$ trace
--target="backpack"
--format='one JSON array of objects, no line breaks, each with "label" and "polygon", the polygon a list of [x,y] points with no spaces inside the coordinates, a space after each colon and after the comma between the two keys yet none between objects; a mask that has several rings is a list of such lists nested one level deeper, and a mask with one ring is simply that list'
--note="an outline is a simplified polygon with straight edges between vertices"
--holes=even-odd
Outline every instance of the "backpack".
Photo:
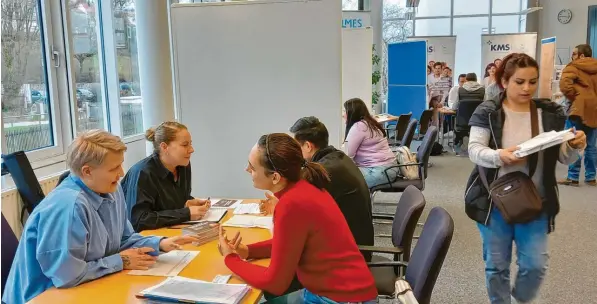
[{"label": "backpack", "polygon": [[433,156],[438,156],[443,154],[444,150],[444,149],[441,143],[435,142],[432,147],[430,155]]},{"label": "backpack", "polygon": [[[413,164],[417,163],[415,154],[411,153],[408,147],[404,146],[400,146],[396,152],[396,156],[398,163],[402,165],[407,164]],[[406,179],[411,180],[419,178],[418,169],[418,165],[414,165],[410,166],[404,166],[400,167],[400,171],[401,175]]]}]

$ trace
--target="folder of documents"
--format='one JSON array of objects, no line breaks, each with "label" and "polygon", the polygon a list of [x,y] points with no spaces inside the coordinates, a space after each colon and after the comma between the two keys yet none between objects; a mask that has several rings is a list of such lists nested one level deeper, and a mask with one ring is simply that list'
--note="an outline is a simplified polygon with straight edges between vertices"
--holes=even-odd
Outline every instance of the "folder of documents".
[{"label": "folder of documents", "polygon": [[240,302],[250,289],[248,285],[244,284],[221,284],[208,282],[181,277],[171,277],[158,284],[140,292],[137,297],[158,301],[171,302],[198,303],[229,304],[236,304]]},{"label": "folder of documents", "polygon": [[515,156],[521,158],[551,147],[557,145],[559,145],[570,140],[574,138],[574,132],[570,129],[558,132],[554,131],[546,132],[542,133],[527,141],[519,145],[518,144],[519,150],[513,152]]},{"label": "folder of documents", "polygon": [[273,226],[273,217],[269,216],[264,216],[242,215],[235,215],[222,225],[224,226],[232,227],[249,228],[263,228],[272,230]]},{"label": "folder of documents", "polygon": [[157,259],[156,263],[147,270],[133,270],[128,272],[129,275],[148,276],[177,276],[199,253],[199,251],[191,251],[175,250],[164,254],[159,255]]}]

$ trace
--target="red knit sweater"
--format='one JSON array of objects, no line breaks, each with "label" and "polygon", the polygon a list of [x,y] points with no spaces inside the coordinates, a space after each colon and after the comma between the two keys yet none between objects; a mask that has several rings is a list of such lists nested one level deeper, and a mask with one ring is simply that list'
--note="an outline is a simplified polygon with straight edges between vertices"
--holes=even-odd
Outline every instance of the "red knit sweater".
[{"label": "red knit sweater", "polygon": [[279,199],[273,218],[274,224],[273,239],[249,245],[249,259],[272,258],[269,267],[258,266],[242,260],[237,254],[230,254],[225,257],[226,266],[250,285],[276,295],[281,295],[289,286],[295,274],[306,289],[317,295],[326,297],[338,302],[356,302],[374,300],[377,294],[374,280],[356,244],[343,215],[334,200],[326,191],[320,190],[305,181],[301,181],[276,194]]}]

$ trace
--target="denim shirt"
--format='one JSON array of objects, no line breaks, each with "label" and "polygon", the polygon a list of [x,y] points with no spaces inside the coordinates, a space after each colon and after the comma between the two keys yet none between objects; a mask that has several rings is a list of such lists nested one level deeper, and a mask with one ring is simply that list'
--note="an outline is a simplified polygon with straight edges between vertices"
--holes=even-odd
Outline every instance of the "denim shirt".
[{"label": "denim shirt", "polygon": [[5,288],[2,301],[8,304],[17,304],[27,302],[51,287],[64,288],[71,287],[123,270],[123,264],[118,252],[133,247],[152,247],[156,256],[159,252],[160,237],[144,237],[134,232],[130,223],[127,219],[125,200],[120,185],[116,192],[102,195],[95,193],[84,184],[81,179],[71,174],[36,207],[26,222],[9,276]]}]

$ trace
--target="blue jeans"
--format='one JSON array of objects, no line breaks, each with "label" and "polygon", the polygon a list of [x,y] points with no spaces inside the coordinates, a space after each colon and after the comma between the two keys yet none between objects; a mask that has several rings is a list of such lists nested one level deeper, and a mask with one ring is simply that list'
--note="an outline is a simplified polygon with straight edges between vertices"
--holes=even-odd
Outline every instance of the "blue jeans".
[{"label": "blue jeans", "polygon": [[[491,210],[489,225],[478,224],[483,244],[483,258],[485,263],[486,285],[491,304],[511,304],[511,295],[518,301],[524,303],[528,302],[535,298],[546,273],[548,257],[547,250],[547,239],[548,219],[545,213],[532,222],[521,224],[507,224],[497,208]],[[511,292],[510,277],[510,268],[512,257],[512,242],[516,243],[518,272],[513,290]]]},{"label": "blue jeans", "polygon": [[[597,165],[597,128],[591,128],[581,123],[575,122],[568,120],[567,123],[567,128],[575,127],[577,130],[581,130],[585,132],[587,139],[587,147],[584,153],[585,177],[585,181],[592,181],[596,179],[597,171],[596,167]],[[575,181],[579,181],[580,177],[580,171],[583,160],[584,159],[580,158],[578,160],[569,166],[568,173],[568,179]]]},{"label": "blue jeans", "polygon": [[[272,300],[267,303],[280,304],[336,304],[347,303],[345,302],[337,302],[328,298],[321,296],[316,295],[312,293],[306,289],[301,289],[301,290],[279,297]],[[377,304],[377,299],[372,300],[363,302],[357,302],[364,304]],[[348,302],[351,303],[358,303],[356,302]]]},{"label": "blue jeans", "polygon": [[387,169],[387,177],[385,171],[386,169],[397,165],[395,164],[391,164],[387,165],[372,167],[358,167],[362,173],[369,188],[379,185],[388,183],[388,176],[389,178],[389,182],[394,182],[398,174],[398,168]]}]

